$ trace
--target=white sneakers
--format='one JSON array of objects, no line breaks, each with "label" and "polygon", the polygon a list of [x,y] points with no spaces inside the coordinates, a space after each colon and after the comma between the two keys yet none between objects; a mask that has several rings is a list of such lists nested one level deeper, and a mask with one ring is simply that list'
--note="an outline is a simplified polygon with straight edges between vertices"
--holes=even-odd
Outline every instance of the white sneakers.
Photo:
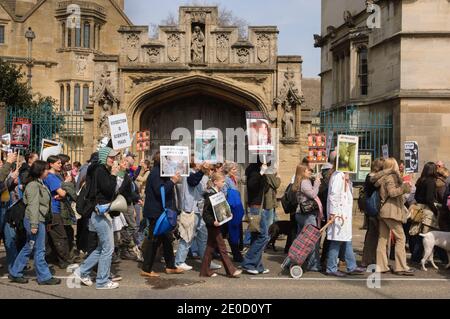
[{"label": "white sneakers", "polygon": [[73,274],[75,277],[77,279],[86,286],[90,287],[91,286],[93,285],[93,282],[89,276],[83,277],[80,275],[79,268],[78,268],[74,270]]},{"label": "white sneakers", "polygon": [[263,274],[267,274],[271,271],[269,269],[265,269],[261,272],[258,271],[254,269],[245,269],[246,272],[253,275]]},{"label": "white sneakers", "polygon": [[100,290],[104,290],[115,289],[119,287],[119,284],[116,282],[109,281],[106,285],[100,287],[96,287],[96,289]]},{"label": "white sneakers", "polygon": [[[89,276],[83,277],[81,276],[79,268],[78,268],[74,270],[73,275],[74,277],[86,286],[90,287],[93,286],[93,282]],[[96,287],[96,289],[100,290],[104,290],[115,289],[119,287],[119,284],[116,282],[110,281],[105,285],[100,287]]]},{"label": "white sneakers", "polygon": [[257,270],[253,269],[245,269],[246,272],[253,275],[258,275],[259,273]]},{"label": "white sneakers", "polygon": [[188,271],[193,269],[193,267],[186,264],[187,263],[183,263],[179,265],[176,265],[176,267],[181,269],[185,271]]},{"label": "white sneakers", "polygon": [[211,270],[217,270],[222,268],[222,266],[213,262],[211,262],[210,267]]}]

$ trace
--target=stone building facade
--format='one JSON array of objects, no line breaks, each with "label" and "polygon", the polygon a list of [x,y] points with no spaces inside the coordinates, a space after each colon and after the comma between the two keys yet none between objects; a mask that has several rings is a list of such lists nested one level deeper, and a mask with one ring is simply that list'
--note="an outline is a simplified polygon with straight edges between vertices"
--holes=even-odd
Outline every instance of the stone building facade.
[{"label": "stone building facade", "polygon": [[315,46],[321,48],[321,105],[323,110],[334,110],[350,105],[356,105],[362,113],[371,110],[392,112],[393,125],[391,154],[397,158],[403,158],[403,146],[405,141],[415,141],[419,142],[420,158],[420,170],[427,161],[445,160],[449,164],[450,154],[450,91],[450,60],[447,55],[450,50],[450,0],[415,0],[405,1],[383,0],[374,1],[356,0],[322,0],[322,22],[321,35],[315,35]]},{"label": "stone building facade", "polygon": [[[32,47],[33,68],[32,89],[55,98],[61,111],[80,111],[84,118],[84,133],[80,142],[86,157],[97,148],[102,137],[110,135],[107,116],[123,112],[127,114],[131,132],[149,129],[151,133],[151,149],[148,156],[164,144],[175,144],[171,134],[175,128],[187,128],[193,136],[199,119],[203,129],[214,127],[226,132],[226,128],[246,128],[245,111],[262,111],[275,128],[279,128],[279,169],[285,186],[303,155],[300,147],[305,125],[310,124],[310,108],[306,105],[302,89],[302,56],[278,56],[278,30],[276,26],[248,26],[248,39],[239,38],[238,27],[218,25],[218,7],[180,7],[178,26],[160,26],[157,38],[149,38],[148,26],[134,26],[123,12],[124,1],[106,0],[85,1],[29,0],[0,0],[0,25],[4,31],[4,41],[0,45],[0,57],[19,64],[26,64],[27,44],[24,34],[29,26],[36,34]],[[76,10],[80,13],[79,28],[67,28],[73,24],[71,19]]]}]

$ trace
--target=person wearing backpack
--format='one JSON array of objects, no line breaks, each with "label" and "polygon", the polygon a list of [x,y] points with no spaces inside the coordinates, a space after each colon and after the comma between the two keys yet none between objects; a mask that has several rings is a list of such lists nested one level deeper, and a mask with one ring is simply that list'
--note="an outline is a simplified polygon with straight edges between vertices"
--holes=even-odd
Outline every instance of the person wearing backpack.
[{"label": "person wearing backpack", "polygon": [[34,162],[30,169],[30,175],[31,181],[26,185],[23,200],[26,206],[25,210],[24,225],[27,235],[27,240],[25,245],[20,252],[10,270],[8,278],[13,282],[23,284],[28,283],[28,279],[24,277],[23,272],[29,260],[31,254],[34,252],[34,264],[37,276],[38,285],[57,285],[61,283],[61,280],[53,277],[49,269],[49,267],[45,259],[45,253],[46,221],[51,215],[51,196],[49,190],[44,186],[43,181],[47,176],[48,172],[46,162],[38,160]]},{"label": "person wearing backpack", "polygon": [[[366,267],[373,264],[376,264],[376,253],[379,235],[379,226],[378,217],[370,215],[365,211],[368,221],[367,225],[367,229],[364,242],[362,259],[361,266]],[[364,184],[365,202],[366,202],[365,206],[367,211],[369,204],[367,202],[372,196],[377,189],[376,185],[370,179],[377,173],[383,170],[384,159],[380,158],[372,162],[371,171],[367,176]]]},{"label": "person wearing backpack", "polygon": [[405,246],[406,244],[406,239],[402,225],[407,222],[407,211],[404,205],[403,195],[409,192],[411,188],[411,182],[403,182],[399,170],[397,161],[393,158],[387,158],[383,164],[383,171],[378,172],[371,177],[371,181],[379,190],[381,205],[379,215],[379,236],[376,257],[377,271],[384,273],[390,272],[386,251],[387,243],[390,238],[391,230],[395,238],[395,258],[394,275],[413,276],[415,272],[407,266]]},{"label": "person wearing backpack", "polygon": [[[91,231],[95,233],[98,238],[96,249],[90,253],[90,254],[80,267],[74,270],[74,277],[88,287],[93,285],[90,274],[94,267],[98,265],[96,280],[96,289],[114,289],[119,287],[118,282],[113,282],[110,278],[111,274],[110,270],[111,266],[112,255],[114,251],[114,244],[112,220],[113,212],[106,214],[102,214],[95,209],[91,213],[89,227]],[[94,208],[98,205],[106,205],[113,202],[117,194],[117,176],[120,169],[116,162],[116,158],[120,153],[109,147],[104,147],[99,150],[99,164],[93,172],[90,189],[89,198],[94,200]]]}]

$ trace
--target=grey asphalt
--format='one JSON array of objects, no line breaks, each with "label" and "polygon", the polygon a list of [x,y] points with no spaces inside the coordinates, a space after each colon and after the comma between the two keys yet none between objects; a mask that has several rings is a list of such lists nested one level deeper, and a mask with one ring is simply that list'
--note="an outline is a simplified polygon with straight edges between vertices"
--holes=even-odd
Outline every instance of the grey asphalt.
[{"label": "grey asphalt", "polygon": [[[450,298],[450,270],[444,270],[443,265],[438,263],[439,271],[429,267],[428,273],[417,269],[415,277],[401,277],[390,274],[381,276],[380,280],[368,280],[369,273],[362,276],[350,276],[342,279],[327,276],[320,273],[305,273],[302,278],[297,280],[290,278],[288,274],[280,272],[280,265],[284,258],[283,250],[284,241],[277,241],[278,252],[268,250],[264,255],[264,265],[272,271],[268,274],[255,276],[244,274],[238,279],[231,279],[224,276],[224,269],[219,270],[219,276],[214,278],[202,278],[198,276],[200,265],[200,260],[187,260],[195,269],[180,275],[167,275],[163,274],[157,279],[146,280],[139,276],[139,268],[137,262],[127,261],[122,261],[117,269],[123,278],[118,289],[106,291],[97,290],[93,287],[78,286],[72,279],[66,279],[70,274],[58,269],[56,275],[64,280],[60,286],[39,286],[34,279],[25,285],[14,284],[8,281],[4,265],[0,272],[0,299],[20,298],[41,299],[53,298],[124,299],[202,299],[206,298],[219,299],[237,299],[282,298],[314,299],[343,298],[371,299],[386,298],[421,299],[433,298],[437,299]],[[358,260],[360,260],[363,240],[365,231],[360,229],[362,222],[361,216],[356,214],[354,220],[354,245]],[[4,250],[0,254],[0,260],[4,262]],[[162,264],[157,263],[157,270],[162,270]],[[33,272],[29,272],[30,277],[34,276]],[[380,288],[374,288],[379,282]]]}]

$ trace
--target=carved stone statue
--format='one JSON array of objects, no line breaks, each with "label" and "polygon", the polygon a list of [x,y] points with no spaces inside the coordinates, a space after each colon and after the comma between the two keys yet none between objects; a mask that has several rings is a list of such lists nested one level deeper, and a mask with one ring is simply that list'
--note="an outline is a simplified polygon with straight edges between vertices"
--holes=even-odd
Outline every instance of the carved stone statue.
[{"label": "carved stone statue", "polygon": [[192,56],[192,62],[197,63],[204,63],[204,53],[205,41],[205,37],[200,27],[196,26],[193,33],[192,38],[191,48]]},{"label": "carved stone statue", "polygon": [[101,140],[104,137],[109,137],[110,133],[109,122],[108,120],[109,116],[113,115],[112,110],[112,106],[110,105],[110,101],[107,99],[105,99],[103,104],[102,105],[102,110],[101,110],[99,123],[100,133],[99,139]]},{"label": "carved stone statue", "polygon": [[295,116],[290,103],[288,102],[290,101],[286,101],[285,106],[285,112],[282,119],[283,125],[283,137],[286,138],[294,138],[295,136]]}]

